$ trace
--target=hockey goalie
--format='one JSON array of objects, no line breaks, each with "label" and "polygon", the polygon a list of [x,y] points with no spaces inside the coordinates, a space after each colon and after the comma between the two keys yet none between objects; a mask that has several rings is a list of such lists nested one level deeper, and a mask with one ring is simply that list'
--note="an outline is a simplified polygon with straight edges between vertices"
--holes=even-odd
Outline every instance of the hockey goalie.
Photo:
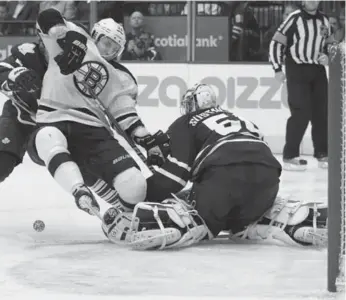
[{"label": "hockey goalie", "polygon": [[[219,107],[216,103],[216,97],[212,88],[204,84],[197,84],[186,92],[181,103],[183,115],[170,126],[167,133],[170,138],[170,152],[165,162],[154,175],[147,179],[147,202],[138,203],[132,214],[124,214],[112,209],[105,214],[105,221],[114,224],[108,238],[115,242],[124,242],[136,249],[161,249],[185,247],[206,240],[216,238],[222,231],[227,231],[232,239],[262,240],[287,245],[315,245],[322,246],[326,244],[327,235],[326,222],[326,208],[320,203],[309,203],[278,197],[281,168],[280,164],[273,155],[256,125]],[[193,182],[192,189],[186,198],[178,193],[189,181]]]}]

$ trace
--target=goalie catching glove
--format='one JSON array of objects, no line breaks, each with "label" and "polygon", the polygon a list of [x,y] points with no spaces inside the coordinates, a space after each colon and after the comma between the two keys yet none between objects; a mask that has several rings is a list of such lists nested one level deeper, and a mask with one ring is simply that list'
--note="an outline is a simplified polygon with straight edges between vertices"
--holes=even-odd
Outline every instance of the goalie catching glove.
[{"label": "goalie catching glove", "polygon": [[64,38],[57,40],[58,44],[63,50],[63,52],[55,57],[54,59],[58,65],[60,69],[61,74],[66,75],[71,74],[80,68],[81,66],[87,51],[87,38],[83,35],[77,32],[73,31],[68,31]]},{"label": "goalie catching glove", "polygon": [[29,113],[30,114],[36,114],[38,106],[37,100],[40,98],[42,83],[42,81],[38,74],[33,70],[22,67],[19,67],[12,69],[8,75],[8,79],[3,83],[1,87],[2,91],[6,93],[11,98],[13,103],[16,107]]},{"label": "goalie catching glove", "polygon": [[148,165],[162,166],[164,162],[170,151],[169,139],[168,135],[160,130],[153,135],[147,134],[143,136],[138,136],[134,135],[133,140],[139,145],[144,148],[147,152],[147,159]]}]

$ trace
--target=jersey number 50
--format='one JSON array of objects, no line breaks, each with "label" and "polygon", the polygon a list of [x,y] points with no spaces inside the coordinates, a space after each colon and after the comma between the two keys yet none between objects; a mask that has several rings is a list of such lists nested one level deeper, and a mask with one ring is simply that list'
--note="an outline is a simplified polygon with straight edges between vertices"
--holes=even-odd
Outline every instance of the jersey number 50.
[{"label": "jersey number 50", "polygon": [[233,120],[225,114],[219,114],[208,118],[203,122],[210,130],[214,131],[220,135],[225,136],[234,133],[238,133],[242,132],[245,133],[249,133],[254,136],[259,138],[262,136],[257,126],[251,122],[237,117]]}]

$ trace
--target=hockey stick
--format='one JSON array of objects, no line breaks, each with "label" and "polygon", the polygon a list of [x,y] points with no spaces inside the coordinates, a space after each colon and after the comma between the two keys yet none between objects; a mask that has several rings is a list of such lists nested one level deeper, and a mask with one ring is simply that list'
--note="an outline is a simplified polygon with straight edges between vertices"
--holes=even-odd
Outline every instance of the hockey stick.
[{"label": "hockey stick", "polygon": [[102,217],[100,212],[98,210],[94,209],[94,207],[90,205],[89,204],[87,201],[83,201],[85,206],[92,212],[94,216],[95,216],[99,219],[100,219],[103,224],[103,217]]},{"label": "hockey stick", "polygon": [[147,160],[146,158],[131,138],[129,138],[127,134],[124,132],[115,119],[103,104],[101,101],[91,88],[85,85],[93,99],[93,102],[88,99],[87,97],[83,97],[87,103],[88,105],[95,106],[102,111],[106,117],[110,125],[110,127],[115,129],[126,141],[134,150],[140,159],[147,165],[151,172],[155,173],[155,168],[154,170],[153,166],[147,164]]}]

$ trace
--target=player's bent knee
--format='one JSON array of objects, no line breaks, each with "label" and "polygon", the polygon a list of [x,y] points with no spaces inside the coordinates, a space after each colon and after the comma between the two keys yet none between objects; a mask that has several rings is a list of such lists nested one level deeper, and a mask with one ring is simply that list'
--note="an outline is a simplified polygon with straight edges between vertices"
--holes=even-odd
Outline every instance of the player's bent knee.
[{"label": "player's bent knee", "polygon": [[119,195],[125,203],[131,205],[135,205],[140,202],[144,201],[146,197],[147,185],[146,179],[143,175],[140,170],[135,167],[131,167],[117,175],[113,181],[114,188],[118,191]]},{"label": "player's bent knee", "polygon": [[68,153],[67,147],[68,147],[66,138],[60,130],[52,126],[44,127],[37,132],[35,139],[35,143],[38,155],[45,163],[47,166],[51,159],[56,155],[60,153]]}]

